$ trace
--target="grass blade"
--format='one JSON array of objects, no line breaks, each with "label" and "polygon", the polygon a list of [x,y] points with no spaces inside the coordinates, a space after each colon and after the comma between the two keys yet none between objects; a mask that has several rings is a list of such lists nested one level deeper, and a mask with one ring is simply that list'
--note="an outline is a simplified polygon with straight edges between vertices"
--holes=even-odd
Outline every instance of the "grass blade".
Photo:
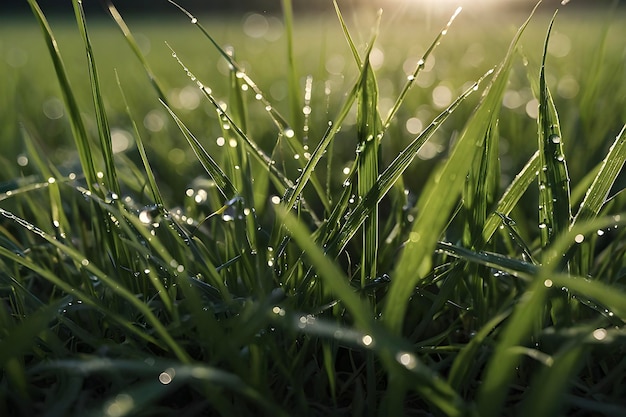
[{"label": "grass blade", "polygon": [[491,213],[485,223],[483,230],[483,240],[486,242],[490,240],[496,231],[502,220],[498,213],[508,216],[519,201],[528,188],[536,179],[540,166],[539,152],[537,151],[529,160],[517,175],[499,200],[495,212]]},{"label": "grass blade", "polygon": [[207,172],[215,182],[225,200],[229,200],[239,194],[237,190],[229,178],[204,148],[199,141],[176,115],[165,102],[161,102],[174,120],[190,145],[200,162]]},{"label": "grass blade", "polygon": [[118,86],[128,115],[135,134],[135,139],[137,143],[137,147],[148,179],[148,183],[154,199],[154,202],[160,207],[164,207],[164,201],[158,186],[152,169],[149,162],[142,139],[135,121],[131,114],[130,108],[125,95],[124,90],[121,85],[117,71],[115,73]]},{"label": "grass blade", "polygon": [[546,38],[540,76],[540,88],[538,125],[539,151],[541,168],[539,172],[539,189],[540,205],[539,216],[542,248],[550,245],[554,238],[568,229],[571,222],[571,213],[569,179],[566,161],[563,151],[562,137],[557,112],[549,89],[546,83],[545,68],[545,63],[548,52],[548,45],[551,31],[556,14],[551,21]]},{"label": "grass blade", "polygon": [[160,84],[156,76],[147,61],[131,31],[116,8],[110,0],[104,0],[107,9],[111,16],[122,32],[127,42],[134,54],[139,60],[147,74],[152,85],[161,100],[167,103],[167,98],[163,88]]},{"label": "grass blade", "polygon": [[100,141],[100,147],[103,153],[106,176],[106,185],[109,190],[117,195],[121,194],[117,177],[113,155],[110,127],[108,122],[103,99],[101,92],[99,78],[92,46],[89,38],[84,10],[82,5],[82,1],[72,0],[74,8],[76,20],[84,43],[87,57],[92,95],[95,111]]},{"label": "grass blade", "polygon": [[289,99],[289,103],[291,111],[291,115],[292,125],[295,132],[301,132],[304,126],[301,99],[299,94],[300,88],[295,56],[294,51],[293,24],[292,0],[281,0],[284,24],[286,33],[287,49],[287,70]]},{"label": "grass blade", "polygon": [[573,224],[590,220],[596,217],[606,202],[609,193],[626,160],[626,125],[624,125],[610,148],[608,153],[602,162],[601,167],[588,190],[573,221]]},{"label": "grass blade", "polygon": [[56,71],[57,78],[60,84],[62,94],[69,116],[69,120],[74,138],[79,154],[81,164],[87,183],[89,189],[93,192],[99,192],[95,186],[98,182],[96,174],[96,170],[90,147],[86,129],[82,119],[80,107],[75,97],[58,47],[57,42],[45,16],[39,6],[36,0],[27,0],[40,26]]},{"label": "grass blade", "polygon": [[532,17],[533,13],[517,32],[500,67],[472,118],[467,124],[450,157],[439,172],[429,179],[431,186],[426,189],[418,204],[421,214],[416,220],[407,243],[394,271],[395,280],[391,284],[384,311],[386,323],[396,334],[401,333],[403,320],[408,301],[406,296],[423,276],[427,275],[431,265],[431,257],[439,237],[448,221],[448,215],[457,203],[457,197],[461,191],[474,156],[483,147],[487,131],[495,121],[506,86],[514,52],[520,37]]},{"label": "grass blade", "polygon": [[370,210],[378,204],[400,178],[414,159],[421,148],[434,134],[442,124],[468,96],[478,89],[479,84],[492,72],[489,72],[457,98],[449,107],[438,115],[426,128],[423,132],[404,148],[385,170],[381,174],[376,184],[352,211],[339,231],[336,235],[327,237],[328,247],[327,252],[336,255],[341,251],[354,235],[370,213]]}]

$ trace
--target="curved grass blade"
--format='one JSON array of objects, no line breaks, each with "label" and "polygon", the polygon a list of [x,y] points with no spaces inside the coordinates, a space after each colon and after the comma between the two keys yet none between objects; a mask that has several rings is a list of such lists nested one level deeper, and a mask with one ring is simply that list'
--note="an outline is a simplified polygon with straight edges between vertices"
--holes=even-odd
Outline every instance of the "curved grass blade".
[{"label": "curved grass blade", "polygon": [[422,395],[425,400],[434,405],[448,415],[455,416],[462,416],[465,406],[463,401],[458,395],[438,374],[422,363],[417,356],[411,353],[412,348],[409,344],[386,331],[371,319],[372,312],[369,306],[350,285],[347,277],[339,268],[310,237],[310,233],[295,216],[281,206],[277,206],[277,214],[284,223],[292,238],[303,250],[325,285],[346,307],[350,312],[356,325],[363,333],[360,343],[362,347],[373,350],[381,359],[390,374],[390,379],[401,378],[410,378],[407,385]]},{"label": "curved grass blade", "polygon": [[105,5],[111,16],[122,32],[128,44],[135,55],[139,60],[147,74],[152,85],[161,100],[167,103],[167,98],[165,93],[156,76],[149,65],[137,42],[119,12],[110,0],[104,0]]},{"label": "curved grass blade", "polygon": [[[235,71],[237,76],[254,91],[256,100],[262,104],[283,137],[287,138],[287,142],[294,154],[303,155],[307,153],[302,144],[298,141],[294,130],[285,119],[267,99],[267,97],[255,82],[246,73],[241,65],[224,49],[217,42],[199,22],[197,18],[173,0],[167,0],[173,5],[190,18],[192,24],[198,27],[220,54],[229,64]],[[329,203],[322,185],[314,172],[309,175],[312,184],[320,200],[324,206],[326,211],[330,211]],[[299,158],[297,161],[304,170],[304,158]],[[222,109],[218,109],[219,113],[223,113]],[[207,95],[206,89],[202,91]]]},{"label": "curved grass blade", "polygon": [[293,9],[291,0],[281,0],[286,36],[287,48],[287,69],[289,106],[290,104],[292,125],[295,132],[301,132],[304,126],[303,115],[301,108],[301,101],[299,93],[300,90],[298,72],[297,73],[296,62],[294,51],[293,26]]},{"label": "curved grass blade", "polygon": [[549,366],[544,366],[539,373],[535,376],[529,392],[522,405],[522,415],[537,417],[550,417],[560,414],[562,402],[565,402],[565,396],[566,392],[577,372],[585,353],[588,349],[583,342],[587,335],[579,336],[572,338],[566,344],[557,354],[553,355]]},{"label": "curved grass blade", "polygon": [[537,150],[522,169],[516,176],[513,181],[501,197],[495,210],[488,218],[485,223],[483,230],[483,238],[486,243],[491,239],[501,223],[501,218],[498,214],[508,216],[531,184],[535,181],[540,167],[539,153]]},{"label": "curved grass blade", "polygon": [[461,350],[454,360],[448,379],[449,384],[454,388],[458,390],[465,385],[468,375],[476,363],[475,357],[478,353],[480,346],[484,343],[487,338],[504,320],[510,316],[511,312],[510,310],[497,315],[487,322]]},{"label": "curved grass blade", "polygon": [[549,89],[546,83],[545,72],[545,65],[550,35],[556,15],[551,20],[546,38],[539,82],[539,106],[538,127],[539,151],[541,168],[539,172],[539,225],[541,236],[541,243],[544,248],[551,244],[555,237],[567,230],[570,226],[572,217],[571,212],[569,178],[565,156],[563,152],[563,144],[558,115]]},{"label": "curved grass blade", "polygon": [[[129,414],[139,411],[133,406],[136,395],[139,401],[138,405],[141,405],[143,396],[147,396],[150,402],[157,400],[165,387],[171,384],[175,388],[185,384],[194,385],[199,384],[198,388],[206,383],[240,394],[265,410],[271,415],[284,417],[288,415],[256,390],[235,374],[213,367],[200,364],[183,364],[171,361],[157,361],[153,364],[148,364],[142,360],[137,361],[120,359],[96,358],[91,358],[87,360],[60,360],[42,364],[33,368],[30,373],[52,372],[85,375],[100,374],[125,375],[129,374],[144,379],[150,379],[129,392],[129,401],[121,404],[129,407],[124,410]],[[98,415],[111,414],[104,409],[94,412]],[[106,402],[105,407],[110,406],[112,402]],[[212,395],[220,395],[219,390]],[[200,390],[207,393],[211,390]]]},{"label": "curved grass blade", "polygon": [[121,85],[117,71],[115,71],[116,80],[125,106],[126,112],[128,115],[134,131],[138,150],[148,179],[148,183],[154,199],[154,202],[160,207],[164,207],[164,201],[158,186],[152,169],[149,162],[141,136],[134,118],[132,117],[130,109],[124,90]]},{"label": "curved grass blade", "polygon": [[393,274],[396,278],[391,284],[384,311],[386,323],[395,333],[400,334],[408,300],[406,294],[410,293],[419,280],[428,274],[431,266],[431,258],[438,239],[448,221],[448,216],[456,204],[475,155],[482,149],[487,132],[497,119],[512,62],[513,55],[519,39],[537,7],[520,28],[511,43],[509,49],[482,100],[471,119],[469,120],[450,157],[439,171],[430,180],[431,185],[427,187],[419,202],[420,214],[416,220],[407,242]]},{"label": "curved grass blade", "polygon": [[[0,214],[14,221],[31,232],[39,236],[74,261],[76,265],[93,275],[115,293],[139,311],[154,328],[155,331],[172,350],[181,361],[188,362],[189,358],[186,352],[182,348],[171,336],[167,330],[146,304],[141,301],[131,292],[113,278],[109,276],[87,259],[81,253],[67,245],[63,244],[52,236],[23,219],[20,218],[12,213],[0,208]],[[79,291],[68,283],[66,283],[30,262],[21,259],[0,246],[0,254],[12,258],[27,267],[39,273],[43,272],[46,277],[69,294],[74,294],[78,296]],[[96,301],[91,301],[93,305],[97,305]]]},{"label": "curved grass blade", "polygon": [[393,106],[390,110],[383,124],[384,128],[387,129],[401,105],[404,101],[406,96],[413,85],[419,74],[424,68],[426,60],[431,56],[435,49],[441,42],[442,38],[447,34],[457,16],[462,12],[462,7],[458,7],[451,17],[446,25],[439,33],[431,44],[424,53],[418,62],[412,74],[407,77],[407,80]]},{"label": "curved grass blade", "polygon": [[103,99],[101,92],[99,78],[91,42],[89,38],[84,10],[82,5],[82,1],[72,0],[74,8],[76,20],[84,43],[87,57],[92,95],[100,141],[100,145],[103,155],[107,181],[106,186],[112,192],[119,195],[120,189],[118,181],[114,162],[110,128],[107,117]]},{"label": "curved grass blade", "polygon": [[512,315],[498,338],[495,350],[488,363],[479,388],[477,399],[477,415],[484,417],[494,417],[502,415],[505,399],[516,368],[519,362],[521,354],[515,350],[516,346],[523,345],[533,332],[541,323],[544,305],[548,290],[540,275],[516,305]]},{"label": "curved grass blade", "polygon": [[40,26],[56,71],[57,78],[59,82],[64,101],[69,115],[69,120],[73,136],[78,149],[80,162],[90,191],[95,192],[99,192],[96,186],[98,182],[96,171],[90,147],[86,129],[81,116],[81,110],[74,95],[74,91],[70,83],[56,40],[47,20],[39,6],[36,0],[27,0]]},{"label": "curved grass blade", "polygon": [[491,72],[491,70],[455,100],[450,106],[438,115],[410,144],[406,146],[382,173],[375,185],[350,213],[344,224],[336,235],[327,237],[328,247],[327,252],[336,256],[352,238],[369,214],[371,209],[376,206],[400,178],[404,172],[412,162],[423,145],[429,140],[442,124],[469,95],[478,90],[479,85]]},{"label": "curved grass blade", "polygon": [[597,174],[587,192],[572,223],[574,224],[592,219],[596,217],[606,202],[609,193],[626,160],[626,124],[617,136],[608,153],[602,162],[600,169]]},{"label": "curved grass blade", "polygon": [[[100,301],[94,299],[88,294],[74,287],[69,283],[61,279],[50,271],[39,266],[28,259],[0,246],[0,255],[17,263],[33,271],[63,291],[74,296],[85,304],[90,306],[99,311],[111,320],[117,323],[131,334],[133,334],[149,343],[152,343],[159,347],[166,348],[163,344],[143,330],[134,326],[124,317],[104,307]],[[13,214],[0,209],[0,214],[11,219],[16,219]]]},{"label": "curved grass blade", "polygon": [[170,114],[183,134],[202,165],[213,180],[220,191],[225,200],[229,200],[239,193],[229,178],[204,148],[198,140],[170,108],[165,102],[161,101],[162,104]]}]

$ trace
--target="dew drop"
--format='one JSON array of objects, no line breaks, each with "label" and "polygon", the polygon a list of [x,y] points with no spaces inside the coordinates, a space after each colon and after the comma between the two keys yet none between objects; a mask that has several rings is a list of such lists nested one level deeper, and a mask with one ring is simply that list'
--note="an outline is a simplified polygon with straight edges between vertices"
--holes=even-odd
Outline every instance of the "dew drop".
[{"label": "dew drop", "polygon": [[601,341],[605,339],[607,337],[608,333],[605,328],[599,328],[595,330],[594,329],[593,336],[596,340]]},{"label": "dew drop", "polygon": [[410,353],[406,352],[399,352],[396,356],[396,360],[402,365],[408,369],[414,369],[417,363],[417,361],[414,355]]},{"label": "dew drop", "polygon": [[197,24],[198,21],[197,18],[193,17],[191,20],[192,25],[193,24]]},{"label": "dew drop", "polygon": [[361,338],[361,340],[362,344],[367,347],[371,347],[373,345],[374,341],[373,337],[367,334]]},{"label": "dew drop", "polygon": [[580,234],[577,234],[574,239],[576,243],[580,244],[581,243],[584,241],[584,235]]},{"label": "dew drop", "polygon": [[557,144],[561,143],[561,137],[557,135],[550,135],[549,139],[550,139],[552,143]]}]

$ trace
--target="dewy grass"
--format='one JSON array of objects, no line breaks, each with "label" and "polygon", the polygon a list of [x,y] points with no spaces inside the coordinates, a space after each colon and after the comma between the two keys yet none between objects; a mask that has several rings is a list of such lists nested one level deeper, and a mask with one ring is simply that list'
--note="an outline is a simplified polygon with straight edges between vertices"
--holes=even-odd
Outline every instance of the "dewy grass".
[{"label": "dewy grass", "polygon": [[[49,49],[81,166],[56,164],[47,156],[49,138],[34,124],[22,122],[23,151],[10,157],[22,170],[0,186],[0,415],[272,415],[418,415],[477,416],[626,414],[624,375],[626,228],[622,172],[625,159],[625,130],[610,113],[594,114],[591,103],[601,89],[625,90],[612,78],[594,74],[576,78],[583,91],[580,129],[596,139],[621,129],[613,143],[595,144],[597,160],[580,160],[571,108],[553,92],[571,92],[572,78],[552,86],[551,77],[560,70],[549,56],[551,43],[563,42],[555,31],[561,23],[553,19],[542,47],[533,40],[520,60],[517,49],[541,15],[526,20],[504,56],[496,57],[497,71],[485,63],[473,80],[464,73],[458,97],[434,108],[428,96],[429,63],[437,51],[435,67],[447,65],[442,54],[458,22],[459,8],[402,76],[375,65],[384,37],[386,13],[377,15],[376,30],[365,47],[355,42],[357,31],[335,3],[337,33],[345,36],[347,63],[339,92],[334,81],[300,74],[298,24],[289,0],[282,1],[286,64],[281,69],[284,101],[272,97],[278,90],[243,49],[225,47],[189,12],[178,6],[225,66],[224,79],[209,78],[200,63],[174,44],[158,59],[180,67],[176,81],[161,79],[164,66],[151,61],[111,2],[106,4],[139,68],[115,73],[121,101],[106,88],[97,45],[79,0],[72,5],[86,59],[86,84],[72,83],[61,54],[64,49],[35,0],[28,0]],[[165,87],[183,79],[204,103],[189,110]],[[535,92],[537,122],[510,110],[512,96]],[[594,52],[594,69],[618,68],[606,29],[601,48]],[[424,124],[422,131],[404,142],[403,122],[419,117]],[[116,153],[113,136],[128,123],[128,150]],[[423,162],[427,150],[440,148],[448,137],[447,152]],[[542,52],[539,69],[528,59],[531,50]],[[429,164],[425,176],[416,183],[413,170]],[[515,86],[520,72],[529,78],[531,86]],[[617,110],[623,107],[618,93],[607,96]],[[146,86],[134,87],[142,71],[149,77]],[[472,97],[488,82],[471,114]],[[144,130],[156,116],[164,128]],[[438,87],[456,85],[456,79],[440,79]],[[480,45],[485,51],[495,45],[494,36]],[[0,137],[13,150],[16,138]],[[90,105],[79,105],[86,92]]]}]

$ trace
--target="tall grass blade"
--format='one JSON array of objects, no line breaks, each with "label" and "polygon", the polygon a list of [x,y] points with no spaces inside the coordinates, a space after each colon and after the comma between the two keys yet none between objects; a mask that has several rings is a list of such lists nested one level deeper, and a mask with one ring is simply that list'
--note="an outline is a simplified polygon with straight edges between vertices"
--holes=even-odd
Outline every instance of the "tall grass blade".
[{"label": "tall grass blade", "polygon": [[532,14],[516,33],[507,53],[482,100],[471,119],[469,120],[450,157],[439,171],[430,179],[430,183],[418,203],[420,214],[416,220],[407,243],[393,273],[394,278],[387,297],[384,314],[387,325],[397,334],[401,333],[403,320],[408,302],[406,294],[411,293],[415,285],[429,272],[431,265],[431,257],[437,241],[448,221],[448,216],[457,202],[474,157],[483,147],[488,129],[494,124],[508,80],[508,76],[512,63],[513,54],[521,35],[532,17]]},{"label": "tall grass blade", "polygon": [[156,182],[156,178],[149,162],[143,141],[134,118],[132,116],[131,111],[119,78],[117,71],[115,72],[117,84],[119,89],[125,106],[126,112],[128,114],[135,136],[137,146],[148,181],[155,203],[160,207],[164,207],[164,203],[162,195]]},{"label": "tall grass blade", "polygon": [[56,73],[61,89],[65,105],[69,115],[69,120],[74,139],[78,150],[81,164],[86,180],[89,189],[93,192],[98,192],[96,185],[98,182],[96,174],[96,170],[90,147],[86,129],[82,119],[80,107],[74,95],[74,91],[70,83],[56,40],[47,20],[38,4],[36,0],[27,0],[36,19],[37,19],[53,62]]},{"label": "tall grass blade", "polygon": [[562,347],[558,353],[552,356],[550,362],[550,366],[543,367],[539,373],[535,376],[532,387],[522,405],[522,414],[537,417],[550,417],[560,414],[565,394],[572,383],[572,379],[578,371],[580,366],[580,362],[587,348],[584,344],[585,334],[583,337],[579,336],[568,341],[567,345]]},{"label": "tall grass blade", "polygon": [[546,83],[545,66],[550,35],[556,14],[550,23],[546,38],[539,82],[539,108],[538,127],[539,149],[541,168],[539,172],[539,224],[542,248],[550,245],[554,238],[568,229],[571,223],[571,211],[569,179],[558,115],[549,89]]},{"label": "tall grass blade", "polygon": [[610,148],[608,153],[601,163],[601,166],[586,194],[573,221],[573,224],[590,220],[596,217],[604,206],[607,201],[608,195],[611,189],[622,169],[626,160],[626,125],[624,125]]},{"label": "tall grass blade", "polygon": [[502,221],[502,219],[498,214],[508,216],[531,184],[536,180],[540,166],[539,152],[537,150],[517,175],[501,197],[494,212],[490,214],[484,225],[483,232],[483,239],[486,243],[492,238]]},{"label": "tall grass blade", "polygon": [[122,32],[127,42],[134,54],[139,60],[147,74],[152,85],[161,100],[167,103],[167,98],[163,88],[160,84],[157,78],[146,59],[139,46],[135,38],[123,19],[121,15],[111,1],[112,0],[104,0],[107,9],[111,16]]},{"label": "tall grass blade", "polygon": [[161,102],[162,104],[170,114],[187,140],[198,159],[206,171],[211,177],[220,191],[225,200],[229,200],[239,194],[238,190],[234,186],[230,179],[226,174],[205,149],[199,141],[176,115],[165,102]]},{"label": "tall grass blade", "polygon": [[294,51],[294,43],[293,24],[294,18],[293,13],[292,0],[281,0],[287,47],[287,77],[289,86],[288,90],[289,106],[290,104],[292,125],[295,132],[301,132],[304,126],[301,100],[300,95],[300,86]]},{"label": "tall grass blade", "polygon": [[360,341],[360,345],[375,352],[381,359],[390,374],[390,379],[401,378],[409,378],[407,386],[421,394],[426,401],[434,405],[448,415],[461,417],[464,411],[464,402],[438,374],[422,364],[418,357],[411,352],[411,346],[404,341],[390,334],[375,322],[371,320],[372,314],[371,309],[368,304],[364,302],[349,284],[348,279],[333,260],[329,258],[319,246],[310,239],[310,233],[297,218],[283,207],[278,206],[277,214],[284,223],[294,241],[303,249],[306,255],[327,288],[350,311],[356,326],[364,335]]},{"label": "tall grass blade", "polygon": [[120,190],[114,162],[110,128],[109,125],[101,91],[99,78],[94,55],[88,32],[82,1],[72,0],[74,8],[76,20],[84,43],[87,57],[92,95],[95,109],[96,119],[100,141],[100,145],[103,155],[106,174],[106,187],[112,192],[119,196]]},{"label": "tall grass blade", "polygon": [[[59,251],[71,259],[84,270],[87,271],[99,280],[116,294],[126,301],[144,315],[146,320],[154,327],[154,330],[172,350],[181,361],[188,362],[189,358],[187,354],[178,343],[171,336],[165,327],[145,303],[139,300],[135,295],[113,278],[109,276],[91,262],[81,253],[75,249],[62,243],[42,230],[26,221],[3,209],[0,209],[0,213],[28,230],[32,233],[41,237]],[[63,289],[69,294],[78,294],[78,291],[72,287],[69,283],[63,283],[55,277],[53,281],[56,285]],[[31,269],[40,271],[42,270],[31,262],[19,260],[19,262]],[[10,257],[14,260],[18,260],[4,248],[0,247],[0,254]],[[50,274],[45,273],[50,280]],[[121,214],[117,217],[122,218]],[[136,223],[140,223],[138,219]]]},{"label": "tall grass blade", "polygon": [[489,75],[490,71],[462,94],[442,112],[412,141],[407,145],[381,174],[375,185],[351,212],[340,230],[334,235],[327,237],[325,241],[329,242],[327,252],[336,255],[342,250],[359,229],[371,211],[382,199],[402,176],[421,148],[434,134],[445,121],[465,99],[476,90],[485,77]]},{"label": "tall grass blade", "polygon": [[[195,16],[172,0],[167,1],[175,6],[190,18],[192,24],[198,27],[220,54],[229,64],[235,70],[237,77],[241,79],[255,94],[256,100],[264,106],[274,123],[279,130],[280,136],[287,139],[288,145],[295,154],[302,155],[306,153],[301,143],[297,140],[297,136],[295,131],[286,120],[268,100],[266,95],[251,77],[248,76],[241,65],[224,49],[217,42],[199,22]],[[326,211],[330,212],[329,202],[327,198],[323,187],[316,174],[313,172],[309,174],[309,178]],[[304,170],[304,157],[297,160]],[[203,94],[207,95],[206,90]]]},{"label": "tall grass blade", "polygon": [[482,379],[482,383],[478,391],[477,402],[478,415],[482,417],[494,417],[502,415],[504,405],[516,367],[520,360],[520,353],[515,351],[515,347],[523,344],[541,322],[543,314],[543,307],[547,294],[547,289],[540,275],[517,304],[512,315],[498,338],[494,353],[490,359]]}]

